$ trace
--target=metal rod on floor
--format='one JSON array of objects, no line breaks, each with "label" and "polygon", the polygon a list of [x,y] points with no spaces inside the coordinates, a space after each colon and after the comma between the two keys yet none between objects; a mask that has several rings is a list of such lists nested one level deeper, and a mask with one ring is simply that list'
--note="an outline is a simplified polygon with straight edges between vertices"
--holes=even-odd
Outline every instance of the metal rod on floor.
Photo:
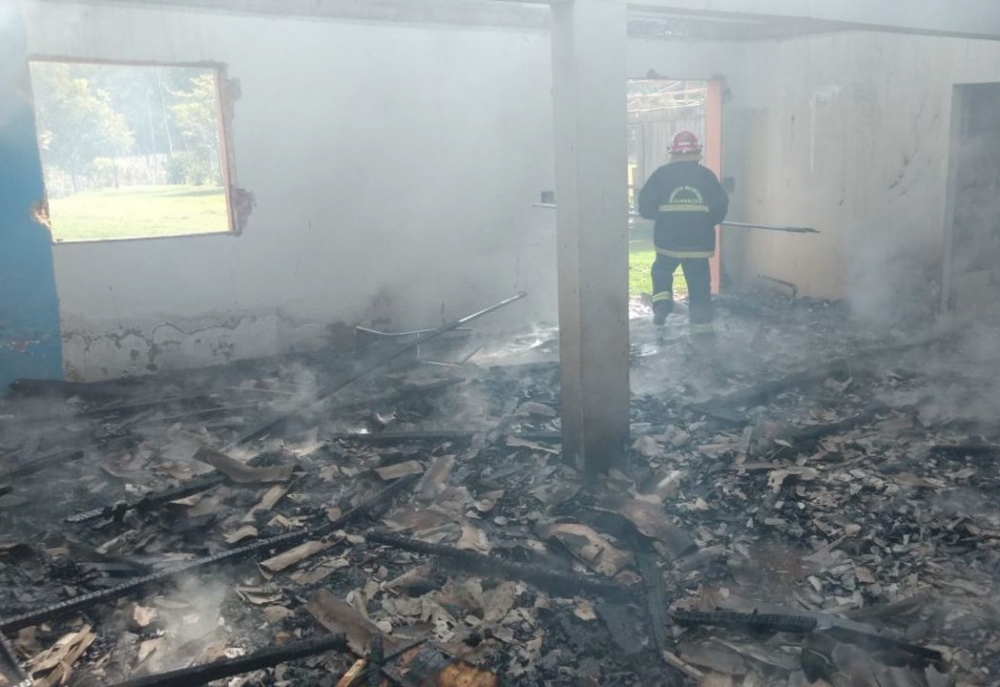
[{"label": "metal rod on floor", "polygon": [[792,301],[796,300],[798,292],[798,287],[794,283],[764,275],[758,275],[758,278],[764,281],[772,283],[789,289],[791,293],[791,299]]},{"label": "metal rod on floor", "polygon": [[413,486],[418,479],[418,475],[408,475],[397,480],[354,508],[348,510],[335,520],[307,529],[300,529],[263,539],[209,556],[177,564],[163,570],[134,578],[118,586],[81,594],[61,602],[5,618],[0,617],[0,633],[11,632],[83,611],[97,604],[106,604],[142,591],[157,584],[165,583],[182,575],[213,566],[243,560],[267,553],[276,554],[287,550],[311,538],[321,538],[380,510],[400,492]]},{"label": "metal rod on floor", "polygon": [[358,380],[377,370],[413,349],[484,316],[526,297],[527,293],[523,291],[487,307],[441,326],[422,337],[405,344],[378,359],[352,375],[321,390],[316,400],[303,407],[296,408],[262,424],[238,439],[225,450],[242,445],[267,434],[294,415],[308,412],[318,409],[329,397]]},{"label": "metal rod on floor", "polygon": [[[722,221],[721,226],[726,227],[749,229],[757,229],[789,233],[814,234],[820,234],[818,230],[807,227],[787,226],[771,225],[730,221]],[[553,203],[534,203],[533,207],[548,209],[556,209],[557,205]],[[628,217],[641,219],[641,215],[637,212],[631,210]]]},{"label": "metal rod on floor", "polygon": [[0,652],[7,665],[0,669],[0,676],[5,677],[6,681],[10,683],[12,687],[31,687],[32,683],[31,679],[25,670],[21,665],[12,647],[9,643],[4,635],[0,632]]},{"label": "metal rod on floor", "polygon": [[128,512],[134,510],[142,512],[155,509],[170,502],[191,496],[203,492],[220,485],[225,482],[226,478],[220,475],[215,475],[208,478],[186,482],[177,487],[157,493],[152,493],[135,502],[121,502],[68,516],[64,522],[71,524],[80,524],[101,519],[114,519],[118,520]]},{"label": "metal rod on floor", "polygon": [[401,536],[382,530],[370,530],[363,535],[370,542],[418,554],[443,558],[462,569],[478,573],[483,575],[527,582],[537,587],[561,596],[571,596],[583,593],[588,593],[614,601],[631,601],[631,592],[629,588],[596,576],[585,576],[570,572],[563,572],[530,563],[518,563],[489,555],[445,545],[435,544]]}]

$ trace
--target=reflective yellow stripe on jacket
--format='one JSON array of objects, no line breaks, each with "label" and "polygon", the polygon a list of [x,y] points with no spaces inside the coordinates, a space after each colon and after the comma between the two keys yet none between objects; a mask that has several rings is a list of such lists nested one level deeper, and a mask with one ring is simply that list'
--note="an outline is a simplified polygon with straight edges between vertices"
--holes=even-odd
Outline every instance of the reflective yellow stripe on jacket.
[{"label": "reflective yellow stripe on jacket", "polygon": [[659,212],[709,212],[710,210],[708,206],[701,204],[684,204],[677,203],[673,204],[659,205]]},{"label": "reflective yellow stripe on jacket", "polygon": [[669,257],[681,259],[702,258],[710,258],[714,256],[714,250],[706,251],[676,251],[658,248],[656,248],[656,253]]}]

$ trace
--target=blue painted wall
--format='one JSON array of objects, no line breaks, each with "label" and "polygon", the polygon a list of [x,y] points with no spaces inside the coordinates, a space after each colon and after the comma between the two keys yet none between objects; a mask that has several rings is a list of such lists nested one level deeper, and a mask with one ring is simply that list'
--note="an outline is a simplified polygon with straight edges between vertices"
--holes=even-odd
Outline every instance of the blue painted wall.
[{"label": "blue painted wall", "polygon": [[33,207],[43,198],[44,188],[31,99],[24,27],[15,2],[0,2],[0,394],[6,393],[11,381],[25,377],[61,379],[63,374],[58,301],[54,275],[51,240],[48,230],[33,219]]}]

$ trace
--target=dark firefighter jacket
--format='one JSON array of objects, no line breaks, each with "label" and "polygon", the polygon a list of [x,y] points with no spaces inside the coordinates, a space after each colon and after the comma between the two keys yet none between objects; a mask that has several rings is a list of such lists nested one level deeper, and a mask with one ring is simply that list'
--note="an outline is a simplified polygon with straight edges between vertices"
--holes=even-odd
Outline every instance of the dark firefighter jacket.
[{"label": "dark firefighter jacket", "polygon": [[728,209],[729,199],[715,174],[696,161],[670,163],[659,168],[653,173],[639,193],[638,202],[639,213],[643,218],[655,220],[654,242],[658,253],[681,259],[709,257],[714,254],[716,238],[715,227],[725,219]]}]

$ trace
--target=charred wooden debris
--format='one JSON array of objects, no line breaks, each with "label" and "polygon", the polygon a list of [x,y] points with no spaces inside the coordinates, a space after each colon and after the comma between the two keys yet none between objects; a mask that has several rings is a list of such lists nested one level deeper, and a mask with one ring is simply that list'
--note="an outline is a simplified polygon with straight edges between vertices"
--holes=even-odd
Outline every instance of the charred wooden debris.
[{"label": "charred wooden debris", "polygon": [[[328,356],[241,365],[169,377],[87,384],[23,381],[0,409],[0,685],[514,685],[990,685],[1000,670],[1000,609],[995,595],[1000,561],[1000,510],[991,494],[1000,483],[1000,430],[992,419],[1000,388],[988,373],[992,348],[967,335],[877,336],[852,330],[836,313],[800,298],[793,304],[732,300],[717,352],[692,351],[681,337],[637,326],[633,340],[633,435],[627,463],[596,482],[576,472],[560,455],[558,369],[548,331],[491,345],[462,330],[468,319],[401,338],[365,330],[363,358]],[[372,339],[391,338],[389,351],[370,351]],[[443,334],[461,331],[452,350]]]}]

